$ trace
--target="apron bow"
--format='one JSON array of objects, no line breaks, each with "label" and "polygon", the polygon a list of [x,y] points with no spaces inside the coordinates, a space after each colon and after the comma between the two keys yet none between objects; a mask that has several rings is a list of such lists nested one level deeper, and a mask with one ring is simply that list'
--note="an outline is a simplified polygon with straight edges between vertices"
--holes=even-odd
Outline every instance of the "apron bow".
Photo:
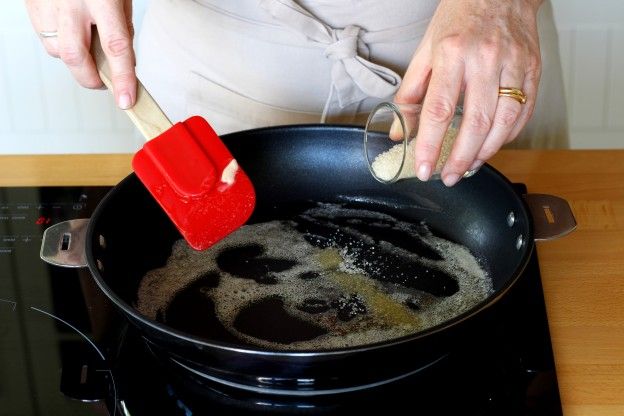
[{"label": "apron bow", "polygon": [[365,30],[357,26],[350,25],[340,29],[336,29],[327,25],[292,0],[261,0],[260,6],[278,21],[296,31],[315,43],[325,45],[325,57],[332,61],[331,75],[332,86],[335,90],[340,108],[362,101],[368,97],[385,98],[392,96],[397,90],[401,81],[401,76],[388,68],[369,62],[369,48],[362,39]]},{"label": "apron bow", "polygon": [[331,32],[333,42],[325,48],[325,57],[332,60],[337,61],[345,59],[355,58],[358,54],[358,51],[368,57],[368,48],[364,42],[359,37],[360,28],[356,26],[350,25],[342,29],[332,29]]}]

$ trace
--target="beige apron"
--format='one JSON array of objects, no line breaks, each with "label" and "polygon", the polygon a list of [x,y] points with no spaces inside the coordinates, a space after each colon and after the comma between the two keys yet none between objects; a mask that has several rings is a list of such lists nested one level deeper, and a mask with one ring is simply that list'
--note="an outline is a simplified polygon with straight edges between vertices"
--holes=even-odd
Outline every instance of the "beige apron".
[{"label": "beige apron", "polygon": [[[220,134],[263,126],[299,123],[363,123],[372,107],[382,100],[392,100],[413,53],[421,40],[437,4],[436,0],[236,0],[160,0],[151,2],[143,21],[138,48],[138,74],[172,120],[181,120],[196,114],[203,115]],[[542,6],[540,22],[550,23],[549,44],[541,46],[545,64],[558,65],[552,70],[544,70],[542,86],[534,118],[515,147],[562,147],[568,143],[560,66],[550,4]]]}]

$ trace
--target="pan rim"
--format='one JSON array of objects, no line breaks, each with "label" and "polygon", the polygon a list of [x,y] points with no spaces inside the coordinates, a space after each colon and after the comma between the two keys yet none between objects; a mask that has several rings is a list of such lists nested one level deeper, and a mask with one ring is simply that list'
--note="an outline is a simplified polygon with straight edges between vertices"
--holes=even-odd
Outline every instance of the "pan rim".
[{"label": "pan rim", "polygon": [[[88,269],[99,287],[109,299],[129,317],[158,332],[196,345],[240,354],[289,358],[298,357],[319,358],[352,354],[396,347],[449,330],[479,315],[490,308],[506,295],[522,275],[535,248],[533,220],[526,202],[512,187],[512,182],[500,172],[486,163],[481,169],[494,176],[509,193],[517,198],[523,208],[527,221],[527,230],[526,247],[518,267],[502,287],[491,295],[461,314],[430,328],[400,337],[368,344],[322,350],[270,350],[248,346],[244,347],[236,344],[203,338],[189,334],[153,320],[146,317],[116,294],[107,283],[96,266],[94,254],[94,239],[95,225],[110,201],[127,182],[138,180],[135,173],[131,173],[111,189],[96,207],[87,227],[85,249]],[[232,133],[222,136],[223,140],[227,142],[228,138],[243,135],[252,135],[269,131],[276,132],[292,130],[305,131],[329,128],[335,130],[364,132],[362,126],[321,124],[300,124],[259,128]]]}]

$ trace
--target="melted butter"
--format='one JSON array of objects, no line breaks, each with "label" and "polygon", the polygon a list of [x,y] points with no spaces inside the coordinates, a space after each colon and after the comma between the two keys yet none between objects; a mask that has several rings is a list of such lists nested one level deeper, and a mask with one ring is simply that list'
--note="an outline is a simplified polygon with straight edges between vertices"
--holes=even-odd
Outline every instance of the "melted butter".
[{"label": "melted butter", "polygon": [[[332,242],[331,248],[322,248],[311,243],[292,221],[272,221],[244,226],[207,250],[198,253],[181,240],[176,243],[165,267],[149,271],[141,281],[137,297],[137,309],[147,317],[165,322],[176,314],[171,305],[186,305],[186,309],[177,311],[178,321],[201,321],[202,313],[209,313],[202,300],[211,303],[215,318],[221,329],[242,342],[273,349],[302,350],[320,350],[369,344],[409,335],[451,318],[471,307],[491,293],[491,281],[467,248],[424,232],[421,237],[426,244],[442,253],[439,260],[428,259],[416,254],[404,253],[427,267],[444,268],[459,284],[459,292],[447,297],[437,297],[399,284],[377,280],[356,267],[354,254]],[[285,314],[322,328],[326,333],[315,338],[296,340],[286,343],[277,339],[261,338],[237,329],[234,323],[241,313],[254,304],[261,305],[272,298],[277,306],[283,303],[283,311],[276,307],[271,316],[260,315],[254,318],[275,327],[286,321]],[[361,222],[386,222],[394,229],[418,233],[410,225],[372,211],[342,209],[338,206],[330,205],[315,209],[314,214],[334,218],[359,216]],[[347,320],[341,319],[333,302],[354,295],[362,299],[366,310]],[[385,242],[364,253],[375,258],[383,258],[385,252],[395,253],[403,250]],[[198,326],[195,335],[215,339],[215,328]],[[414,298],[424,299],[414,311],[405,304]],[[317,311],[306,311],[301,305],[324,305]],[[200,280],[212,274],[218,275],[218,285],[208,278],[203,285]],[[229,251],[228,267],[223,267],[223,254]],[[292,261],[296,264],[292,267],[285,264]],[[240,276],[251,271],[251,276]],[[196,302],[192,309],[189,301]],[[349,223],[338,226],[350,227]]]},{"label": "melted butter", "polygon": [[418,329],[420,325],[420,321],[415,313],[392,297],[387,294],[372,280],[361,274],[353,274],[337,271],[329,272],[329,278],[349,293],[356,293],[362,296],[366,301],[375,324],[381,327],[402,327],[406,329]]},{"label": "melted butter", "polygon": [[327,248],[320,251],[317,256],[318,261],[323,269],[328,270],[337,270],[344,260],[339,250],[335,248]]}]

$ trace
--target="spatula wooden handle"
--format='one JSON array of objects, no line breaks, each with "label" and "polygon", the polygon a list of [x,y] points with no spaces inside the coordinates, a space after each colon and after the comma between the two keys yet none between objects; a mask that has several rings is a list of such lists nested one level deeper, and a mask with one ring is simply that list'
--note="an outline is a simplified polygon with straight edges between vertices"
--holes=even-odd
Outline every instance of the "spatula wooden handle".
[{"label": "spatula wooden handle", "polygon": [[[135,105],[131,108],[125,111],[135,125],[141,132],[147,141],[152,139],[171,128],[172,124],[153,98],[145,88],[141,82],[137,79],[137,96]],[[93,26],[92,31],[91,53],[94,58],[97,69],[100,77],[108,89],[112,91],[111,71],[105,54],[101,46],[97,29]]]}]

